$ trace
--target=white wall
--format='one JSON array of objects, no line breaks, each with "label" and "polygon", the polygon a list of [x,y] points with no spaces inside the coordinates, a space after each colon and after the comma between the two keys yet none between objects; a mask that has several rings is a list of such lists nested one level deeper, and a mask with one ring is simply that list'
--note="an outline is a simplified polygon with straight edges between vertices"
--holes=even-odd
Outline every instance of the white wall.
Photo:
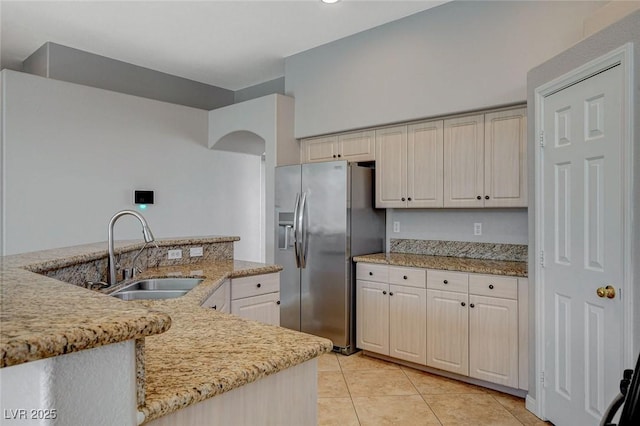
[{"label": "white wall", "polygon": [[[0,369],[0,380],[2,384],[0,396],[0,408],[3,420],[1,424],[32,425],[83,425],[106,426],[113,425],[132,426],[137,424],[135,345],[134,340],[117,343]],[[49,414],[49,419],[37,418],[45,414]],[[20,408],[27,412],[19,412]]]},{"label": "white wall", "polygon": [[526,97],[526,75],[528,70],[564,50],[581,39],[584,19],[605,3],[601,2],[521,2],[455,1],[403,19],[285,58],[285,92],[296,99],[295,109],[296,121],[295,136],[299,138],[347,130],[524,101]]},{"label": "white wall", "polygon": [[[106,240],[108,219],[118,210],[133,207],[133,189],[155,190],[156,203],[143,213],[156,237],[200,235],[239,235],[242,240],[235,245],[236,259],[260,260],[260,157],[209,150],[207,145],[208,115],[206,111],[40,77],[4,69],[2,73],[3,87],[3,208],[4,230],[2,240],[4,254],[9,254]],[[128,217],[117,223],[115,233],[117,239],[142,237],[136,220]]]},{"label": "white wall", "polygon": [[[519,244],[528,244],[528,222],[527,209],[387,209],[387,252],[390,244],[390,239],[413,239],[459,241]],[[474,236],[473,231],[474,223],[482,223],[482,236]],[[393,225],[396,221],[400,223],[400,233],[393,232]]]}]

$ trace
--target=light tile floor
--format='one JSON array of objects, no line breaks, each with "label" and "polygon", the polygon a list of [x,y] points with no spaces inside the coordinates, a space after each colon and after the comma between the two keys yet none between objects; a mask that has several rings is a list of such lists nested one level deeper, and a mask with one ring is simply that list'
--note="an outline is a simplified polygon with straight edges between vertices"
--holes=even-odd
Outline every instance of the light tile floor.
[{"label": "light tile floor", "polygon": [[380,360],[357,353],[348,357],[333,353],[320,356],[318,366],[318,425],[446,425],[517,425],[548,425],[526,410],[523,399],[491,390],[460,382]]}]

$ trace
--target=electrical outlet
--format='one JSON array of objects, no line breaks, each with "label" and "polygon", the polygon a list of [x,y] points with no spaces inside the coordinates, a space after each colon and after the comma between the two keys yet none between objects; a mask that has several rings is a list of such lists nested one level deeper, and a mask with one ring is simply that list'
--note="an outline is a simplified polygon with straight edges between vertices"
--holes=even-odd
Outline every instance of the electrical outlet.
[{"label": "electrical outlet", "polygon": [[400,222],[398,221],[394,221],[393,224],[393,232],[395,233],[399,233],[400,231]]},{"label": "electrical outlet", "polygon": [[199,257],[203,256],[203,247],[194,247],[190,248],[190,257]]},{"label": "electrical outlet", "polygon": [[479,236],[482,235],[482,223],[474,223],[474,234],[475,236]]},{"label": "electrical outlet", "polygon": [[168,259],[178,259],[182,258],[182,250],[180,249],[176,249],[174,250],[168,250]]}]

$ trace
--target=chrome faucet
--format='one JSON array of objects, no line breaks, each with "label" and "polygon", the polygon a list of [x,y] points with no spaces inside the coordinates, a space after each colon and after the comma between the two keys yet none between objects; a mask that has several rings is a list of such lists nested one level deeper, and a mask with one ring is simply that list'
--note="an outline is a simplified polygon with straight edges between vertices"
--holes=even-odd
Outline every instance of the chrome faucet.
[{"label": "chrome faucet", "polygon": [[[109,274],[108,279],[109,287],[117,283],[116,270],[116,264],[114,250],[114,243],[113,232],[116,221],[121,217],[127,215],[131,215],[137,218],[142,223],[142,231],[145,243],[150,243],[154,241],[154,237],[144,217],[136,211],[130,210],[123,210],[116,213],[110,220],[108,228],[108,239],[109,261]],[[140,253],[140,252],[136,256],[136,260]]]}]

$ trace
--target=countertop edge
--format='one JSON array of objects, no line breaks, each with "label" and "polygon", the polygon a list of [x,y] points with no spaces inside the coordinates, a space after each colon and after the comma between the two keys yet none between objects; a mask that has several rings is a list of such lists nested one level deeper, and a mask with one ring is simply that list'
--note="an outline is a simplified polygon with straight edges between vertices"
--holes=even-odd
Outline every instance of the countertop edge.
[{"label": "countertop edge", "polygon": [[524,278],[528,278],[527,267],[527,262],[482,259],[455,257],[422,255],[416,254],[394,253],[375,253],[371,254],[363,255],[353,257],[354,262],[385,264],[393,266],[415,267],[427,269],[446,270],[462,272],[510,276]]}]

